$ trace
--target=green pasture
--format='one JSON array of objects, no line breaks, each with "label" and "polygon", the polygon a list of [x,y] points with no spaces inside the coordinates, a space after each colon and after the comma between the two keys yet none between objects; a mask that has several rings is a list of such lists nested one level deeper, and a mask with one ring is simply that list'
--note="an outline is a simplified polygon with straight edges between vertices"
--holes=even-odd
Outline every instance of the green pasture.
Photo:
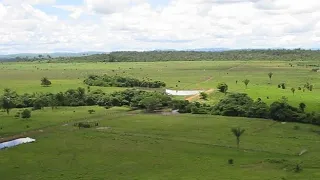
[{"label": "green pasture", "polygon": [[[258,179],[265,180],[277,180],[288,179],[303,180],[307,179],[316,180],[320,178],[319,154],[320,150],[319,135],[320,128],[316,126],[291,123],[284,124],[268,120],[223,117],[217,116],[187,115],[138,114],[134,112],[125,112],[125,109],[106,109],[94,107],[97,113],[92,115],[86,114],[86,110],[93,107],[84,107],[82,108],[59,108],[53,111],[49,109],[35,112],[30,120],[25,120],[10,118],[3,114],[0,115],[3,128],[2,134],[23,131],[17,121],[23,124],[27,123],[36,127],[39,123],[56,125],[47,128],[43,128],[41,133],[35,134],[31,137],[37,139],[35,143],[22,145],[12,148],[0,151],[0,172],[2,179],[28,180],[55,179],[67,180],[71,179],[88,180],[112,179],[167,180],[221,179],[232,180],[254,180]],[[99,122],[99,128],[81,129],[74,127],[70,121],[85,120]],[[235,138],[229,129],[238,126],[247,130],[241,137],[240,149],[236,148]],[[298,173],[293,170],[297,164],[301,165],[302,171]],[[235,160],[233,165],[228,164],[229,159]],[[304,154],[299,157],[299,152],[306,150]],[[11,127],[16,122],[17,128]]]},{"label": "green pasture", "polygon": [[[20,93],[47,92],[55,92],[64,91],[71,88],[86,87],[83,83],[88,74],[104,74],[126,76],[138,78],[148,77],[154,80],[160,80],[167,83],[167,88],[176,89],[208,89],[215,88],[219,82],[226,82],[229,86],[229,92],[243,92],[248,93],[253,99],[260,98],[266,102],[270,103],[279,99],[283,96],[287,96],[289,103],[296,106],[303,101],[307,106],[306,111],[320,111],[320,74],[312,71],[304,66],[296,66],[300,62],[262,61],[236,61],[232,62],[228,61],[193,61],[183,62],[133,62],[111,63],[48,63],[44,62],[30,63],[0,63],[0,89],[6,88],[10,88]],[[40,79],[47,76],[53,83],[51,87],[40,87]],[[299,91],[297,87],[302,87],[307,82],[313,84],[314,88],[312,92],[306,91]],[[90,89],[102,89],[107,92],[111,92],[124,89],[115,87],[93,87]],[[215,103],[223,96],[213,92],[207,103]],[[286,90],[276,88],[279,83],[286,83]],[[245,78],[250,80],[247,90],[242,82]],[[268,72],[273,72],[274,74],[271,81],[268,79]],[[290,91],[292,87],[296,89],[295,94]],[[290,62],[294,67],[291,67]]]}]

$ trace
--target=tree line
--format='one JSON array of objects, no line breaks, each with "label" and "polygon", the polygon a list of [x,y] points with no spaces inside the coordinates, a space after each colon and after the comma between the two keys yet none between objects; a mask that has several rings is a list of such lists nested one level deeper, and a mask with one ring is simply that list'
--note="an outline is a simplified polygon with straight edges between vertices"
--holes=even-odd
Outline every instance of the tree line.
[{"label": "tree line", "polygon": [[317,61],[320,57],[320,51],[305,50],[297,49],[293,50],[279,49],[274,50],[270,49],[271,50],[234,50],[218,52],[211,52],[189,51],[146,51],[142,52],[132,51],[124,51],[112,52],[108,54],[101,54],[81,57],[77,57],[58,59],[54,59],[58,61],[62,61],[95,62],[143,62],[166,61],[234,61],[263,60],[270,61],[274,60],[289,61]]},{"label": "tree line", "polygon": [[101,75],[103,76],[95,75],[89,75],[84,81],[84,83],[90,86],[112,87],[141,87],[154,88],[158,88],[165,87],[166,85],[164,82],[160,81],[150,81],[153,79],[147,78],[147,80],[141,80],[134,78],[117,76]]},{"label": "tree line", "polygon": [[[243,61],[252,60],[265,60],[269,61],[273,60],[290,61],[317,61],[320,57],[320,50],[311,50],[295,49],[291,50],[285,49],[264,49],[262,50],[252,49],[250,50],[233,50],[217,52],[189,51],[146,51],[142,52],[134,51],[122,51],[114,52],[103,54],[98,54],[85,56],[75,57],[60,57],[56,58],[48,57],[44,56],[40,58],[32,59],[18,57],[14,59],[10,59],[10,61],[38,61],[61,62],[142,62],[165,61],[235,61],[239,60]],[[6,61],[6,59],[2,59],[2,61]],[[319,67],[319,63],[315,65]]]},{"label": "tree line", "polygon": [[3,94],[0,98],[0,107],[6,111],[9,115],[11,108],[33,108],[33,110],[38,110],[47,107],[57,108],[59,106],[92,106],[97,105],[109,108],[115,106],[128,106],[134,109],[143,109],[149,112],[153,112],[165,108],[169,108],[176,110],[180,113],[205,114],[242,117],[257,118],[272,119],[278,121],[308,123],[318,125],[320,125],[320,114],[315,112],[309,113],[305,112],[306,104],[300,103],[298,108],[289,105],[285,97],[273,103],[269,106],[259,98],[255,101],[246,94],[242,93],[231,93],[214,106],[198,102],[191,102],[184,100],[177,100],[162,92],[151,92],[134,89],[128,89],[124,91],[116,92],[109,94],[99,90],[88,92],[83,88],[79,88],[75,89],[70,89],[64,92],[60,92],[55,94],[51,93],[37,93],[20,95],[9,89],[5,89]]}]

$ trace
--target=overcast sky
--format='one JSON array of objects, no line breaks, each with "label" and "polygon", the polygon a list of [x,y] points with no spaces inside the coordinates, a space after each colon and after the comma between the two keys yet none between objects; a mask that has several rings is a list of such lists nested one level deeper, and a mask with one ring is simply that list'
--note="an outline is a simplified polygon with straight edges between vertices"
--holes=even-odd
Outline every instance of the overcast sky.
[{"label": "overcast sky", "polygon": [[0,0],[0,54],[31,52],[38,53],[64,51],[78,52],[83,51],[143,50],[164,49],[185,49],[222,47],[229,48],[320,48],[320,0]]}]

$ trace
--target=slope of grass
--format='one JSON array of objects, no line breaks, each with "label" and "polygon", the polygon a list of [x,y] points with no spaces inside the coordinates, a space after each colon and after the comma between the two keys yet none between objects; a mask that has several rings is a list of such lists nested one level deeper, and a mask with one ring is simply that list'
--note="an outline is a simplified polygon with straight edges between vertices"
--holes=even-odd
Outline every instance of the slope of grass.
[{"label": "slope of grass", "polygon": [[[173,116],[134,114],[129,114],[115,118],[115,113],[101,118],[91,117],[90,120],[100,122],[100,129],[79,129],[72,126],[57,126],[54,130],[35,135],[37,142],[1,151],[0,166],[1,177],[5,179],[21,179],[25,180],[50,179],[146,179],[229,179],[233,180],[248,179],[320,179],[318,151],[320,151],[319,136],[311,130],[320,130],[319,127],[308,125],[288,123],[284,124],[266,120],[239,118],[231,118],[211,116],[178,115]],[[229,130],[233,127],[241,127],[247,130],[241,138],[240,150],[236,149],[235,138]],[[303,171],[299,173],[294,172],[295,165],[302,162]],[[297,154],[306,148],[308,152],[301,156]],[[234,159],[234,165],[228,165],[228,159]],[[298,130],[293,126],[300,126]]]}]

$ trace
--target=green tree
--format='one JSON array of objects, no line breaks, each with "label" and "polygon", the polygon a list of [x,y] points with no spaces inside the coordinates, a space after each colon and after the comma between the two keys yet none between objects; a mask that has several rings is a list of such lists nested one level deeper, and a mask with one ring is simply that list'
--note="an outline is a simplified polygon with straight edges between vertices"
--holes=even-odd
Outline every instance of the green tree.
[{"label": "green tree", "polygon": [[246,79],[242,81],[244,82],[242,83],[246,84],[245,85],[247,89],[248,83],[249,85],[250,80]]},{"label": "green tree", "polygon": [[291,88],[291,90],[294,96],[295,90],[295,88]]},{"label": "green tree", "polygon": [[305,111],[306,105],[305,103],[301,102],[299,105],[299,109],[303,112]]},{"label": "green tree", "polygon": [[141,105],[145,107],[147,112],[154,112],[154,110],[159,109],[157,108],[161,107],[161,102],[159,98],[151,96],[152,97],[147,97],[141,100],[140,103]]},{"label": "green tree", "polygon": [[3,96],[1,96],[0,103],[0,107],[5,110],[6,110],[7,114],[9,114],[11,109],[15,107],[15,100],[17,99],[18,95],[15,91],[13,91],[10,89],[7,88],[5,89],[4,90]]},{"label": "green tree", "polygon": [[31,111],[27,109],[26,109],[24,110],[23,110],[21,114],[21,118],[25,119],[29,119],[31,116]]},{"label": "green tree", "polygon": [[41,80],[41,85],[47,87],[51,85],[52,84],[50,80],[46,77],[43,77]]},{"label": "green tree", "polygon": [[200,95],[200,99],[206,100],[208,98],[208,94],[204,92],[201,92]]},{"label": "green tree", "polygon": [[219,83],[217,86],[217,88],[220,92],[225,93],[226,93],[228,89],[228,85],[225,83]]},{"label": "green tree", "polygon": [[236,138],[237,148],[239,149],[240,142],[240,138],[241,136],[245,131],[245,129],[242,129],[238,127],[239,128],[232,128],[231,130],[234,135]]},{"label": "green tree", "polygon": [[271,81],[273,74],[274,73],[270,72],[268,74],[270,81]]}]

